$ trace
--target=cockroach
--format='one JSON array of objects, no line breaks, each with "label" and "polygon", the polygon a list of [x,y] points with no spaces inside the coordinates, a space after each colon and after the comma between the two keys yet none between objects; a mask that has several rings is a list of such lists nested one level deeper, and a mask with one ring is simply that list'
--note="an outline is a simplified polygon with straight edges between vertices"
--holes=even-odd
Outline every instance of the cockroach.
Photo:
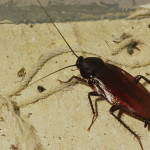
[{"label": "cockroach", "polygon": [[[79,70],[82,77],[82,78],[76,76],[72,76],[69,80],[65,82],[61,81],[62,83],[66,83],[71,81],[71,80],[75,79],[85,84],[87,84],[91,87],[93,91],[88,93],[88,97],[91,108],[93,115],[92,121],[88,129],[89,131],[90,129],[94,123],[98,115],[97,110],[98,109],[94,109],[91,98],[91,96],[99,96],[106,100],[107,101],[112,105],[109,111],[111,115],[123,125],[138,141],[142,150],[144,150],[141,140],[139,135],[134,132],[128,125],[121,120],[121,115],[115,115],[114,112],[118,110],[121,112],[144,122],[144,127],[148,126],[150,122],[150,94],[148,90],[139,82],[143,78],[146,82],[150,83],[150,80],[143,76],[139,75],[135,77],[134,77],[122,69],[114,65],[107,63],[104,62],[101,58],[93,57],[89,57],[85,58],[82,56],[78,56],[71,47],[63,36],[60,31],[55,24],[44,8],[41,4],[39,0],[37,0],[43,10],[47,16],[61,36],[70,49],[73,54],[77,57],[77,60],[75,65],[68,66],[58,70],[50,74],[48,74],[50,75],[64,69],[69,67],[76,66]],[[36,81],[36,82],[44,78],[44,77],[40,79]],[[48,75],[45,76],[46,78]]]}]

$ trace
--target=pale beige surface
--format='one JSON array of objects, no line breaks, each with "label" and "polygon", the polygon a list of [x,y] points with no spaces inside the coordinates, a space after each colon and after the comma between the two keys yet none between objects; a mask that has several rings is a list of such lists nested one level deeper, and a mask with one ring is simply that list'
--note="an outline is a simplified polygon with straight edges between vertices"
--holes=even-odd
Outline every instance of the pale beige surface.
[{"label": "pale beige surface", "polygon": [[[140,146],[136,139],[109,114],[109,108],[111,107],[106,101],[100,102],[98,106],[99,116],[96,122],[89,133],[87,130],[92,118],[92,114],[88,100],[87,95],[91,90],[90,88],[80,84],[71,86],[60,92],[58,92],[45,99],[40,100],[33,104],[20,108],[20,116],[35,127],[36,133],[45,149],[48,150],[140,150]],[[106,20],[104,21],[88,22],[57,24],[71,46],[76,50],[85,53],[76,53],[79,55],[100,57],[105,61],[115,64],[129,72],[134,76],[140,74],[150,78],[149,73],[150,75],[150,28],[147,27],[150,22],[149,18],[144,20],[136,21],[123,21],[125,20],[111,21]],[[21,79],[17,77],[17,72],[23,67],[25,67],[27,73],[42,55],[47,53],[55,49],[60,49],[69,50],[52,25],[48,24],[35,24],[32,29],[29,25],[22,25],[4,24],[0,26],[0,69],[0,87],[1,95],[12,90],[12,89]],[[22,95],[11,98],[15,101],[19,102],[30,98],[38,93],[37,88],[38,85],[43,85],[47,90],[56,88],[60,86],[57,79],[66,80],[73,75],[79,75],[78,71],[71,71],[71,69],[66,69],[47,78],[26,89],[20,93]],[[77,58],[71,53],[65,53],[49,60],[33,79],[34,81],[39,78],[62,67],[72,64],[75,64]],[[132,56],[128,54],[126,48],[125,48],[117,54],[112,56],[112,52],[119,46],[111,41],[118,40],[123,33],[129,34],[142,43],[137,47],[142,51],[135,50]],[[149,150],[150,144],[150,132],[144,128],[144,123],[128,116],[124,115],[123,120],[142,136],[142,142],[145,150]],[[9,150],[11,145],[12,144],[16,145],[14,138],[9,127],[5,125],[5,120],[0,122],[0,149],[5,150]],[[150,91],[150,85],[145,85]],[[93,101],[96,97],[92,97]],[[108,45],[104,42],[107,41]],[[33,113],[30,116],[29,113]]]}]

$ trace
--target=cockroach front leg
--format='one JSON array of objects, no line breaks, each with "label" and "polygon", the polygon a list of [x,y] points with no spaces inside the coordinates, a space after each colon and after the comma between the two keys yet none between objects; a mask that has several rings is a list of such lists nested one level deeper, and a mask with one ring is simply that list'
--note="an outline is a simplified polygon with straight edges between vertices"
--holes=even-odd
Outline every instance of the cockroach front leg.
[{"label": "cockroach front leg", "polygon": [[139,82],[141,80],[139,79],[143,79],[147,82],[150,83],[150,80],[143,76],[139,75],[135,77],[136,81]]},{"label": "cockroach front leg", "polygon": [[94,109],[91,98],[91,96],[100,96],[98,93],[94,92],[89,92],[88,95],[88,97],[92,111],[93,115],[92,121],[88,129],[89,132],[92,126],[96,120],[98,116],[98,112],[97,105],[98,100],[95,100],[95,111]]},{"label": "cockroach front leg", "polygon": [[65,81],[57,80],[61,83],[66,83],[70,82],[74,79],[76,79],[76,80],[81,82],[85,84],[87,84],[87,81],[82,78],[81,78],[77,76],[72,76],[69,80]]},{"label": "cockroach front leg", "polygon": [[117,116],[113,113],[116,112],[114,111],[121,110],[121,107],[120,109],[118,105],[114,105],[110,108],[109,112],[110,110],[110,112],[114,117],[116,119],[126,128],[129,132],[135,136],[138,141],[140,145],[142,150],[144,150],[143,147],[140,137],[141,136],[139,136],[127,125]]}]

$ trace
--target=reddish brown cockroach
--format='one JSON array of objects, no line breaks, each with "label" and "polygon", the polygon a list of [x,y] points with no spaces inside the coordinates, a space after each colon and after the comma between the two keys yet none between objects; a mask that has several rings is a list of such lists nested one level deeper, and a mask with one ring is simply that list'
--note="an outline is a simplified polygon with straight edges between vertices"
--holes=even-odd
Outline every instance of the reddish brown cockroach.
[{"label": "reddish brown cockroach", "polygon": [[[77,56],[76,54],[63,36],[46,11],[41,4],[39,0],[37,0],[44,11],[59,33],[70,49],[77,58],[76,65],[67,66],[52,73],[51,74],[55,73],[61,70],[72,66],[76,66],[79,70],[82,77],[82,78],[76,76],[72,76],[68,81],[62,83],[66,83],[69,82],[73,79],[75,79],[87,84],[93,89],[93,91],[88,93],[88,97],[92,111],[93,115],[93,118],[91,124],[88,129],[90,130],[91,127],[95,121],[98,115],[97,110],[96,108],[95,111],[92,103],[91,96],[99,96],[108,101],[112,106],[109,111],[111,115],[121,123],[129,132],[135,136],[138,141],[140,145],[142,150],[144,150],[142,144],[140,137],[126,124],[121,120],[121,115],[115,115],[114,112],[118,110],[144,122],[145,123],[144,127],[147,127],[150,122],[150,94],[139,81],[141,80],[139,79],[143,79],[150,84],[150,80],[143,76],[139,75],[136,77],[134,77],[122,69],[114,65],[107,63],[103,62],[103,60],[99,58],[95,57],[91,57],[85,58],[81,56]],[[36,82],[40,80],[40,79],[36,81]],[[47,74],[45,77],[48,76]]]}]

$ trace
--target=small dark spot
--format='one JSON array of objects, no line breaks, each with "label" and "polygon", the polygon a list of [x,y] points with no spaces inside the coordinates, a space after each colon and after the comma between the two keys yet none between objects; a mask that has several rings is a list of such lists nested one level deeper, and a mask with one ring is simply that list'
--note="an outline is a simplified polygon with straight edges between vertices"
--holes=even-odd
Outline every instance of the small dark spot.
[{"label": "small dark spot", "polygon": [[26,73],[26,71],[24,67],[23,67],[17,72],[17,76],[20,77],[24,77]]},{"label": "small dark spot", "polygon": [[140,51],[141,50],[137,47],[138,43],[139,42],[133,41],[128,45],[127,50],[128,54],[132,55],[134,52],[133,50],[134,48]]},{"label": "small dark spot", "polygon": [[68,60],[65,60],[65,62],[68,62]]},{"label": "small dark spot", "polygon": [[0,118],[0,121],[3,122],[5,120],[2,118]]},{"label": "small dark spot", "polygon": [[106,133],[103,134],[106,135]]},{"label": "small dark spot", "polygon": [[0,135],[3,136],[7,136],[4,134]]},{"label": "small dark spot", "polygon": [[20,108],[15,104],[12,106],[14,107],[14,111],[18,114],[20,113]]},{"label": "small dark spot", "polygon": [[150,75],[149,73],[148,73],[145,74],[148,76]]},{"label": "small dark spot", "polygon": [[57,137],[59,138],[60,141],[61,139],[61,137]]},{"label": "small dark spot", "polygon": [[9,56],[5,56],[8,58],[9,58]]},{"label": "small dark spot", "polygon": [[133,37],[131,35],[127,33],[123,33],[120,38],[120,39],[124,40],[128,38]]},{"label": "small dark spot", "polygon": [[46,136],[43,137],[46,138]]},{"label": "small dark spot", "polygon": [[59,63],[57,61],[54,63]]},{"label": "small dark spot", "polygon": [[49,142],[48,145],[50,145]]},{"label": "small dark spot", "polygon": [[33,114],[31,113],[29,113],[28,116],[29,117]]},{"label": "small dark spot", "polygon": [[33,28],[33,25],[31,23],[30,27]]},{"label": "small dark spot", "polygon": [[150,24],[149,23],[148,28],[150,28]]},{"label": "small dark spot", "polygon": [[43,86],[38,86],[37,88],[40,93],[41,93],[46,90]]},{"label": "small dark spot", "polygon": [[11,143],[10,149],[15,150],[19,149],[18,148],[12,144]]},{"label": "small dark spot", "polygon": [[114,40],[112,41],[115,43],[120,43],[120,41]]}]

